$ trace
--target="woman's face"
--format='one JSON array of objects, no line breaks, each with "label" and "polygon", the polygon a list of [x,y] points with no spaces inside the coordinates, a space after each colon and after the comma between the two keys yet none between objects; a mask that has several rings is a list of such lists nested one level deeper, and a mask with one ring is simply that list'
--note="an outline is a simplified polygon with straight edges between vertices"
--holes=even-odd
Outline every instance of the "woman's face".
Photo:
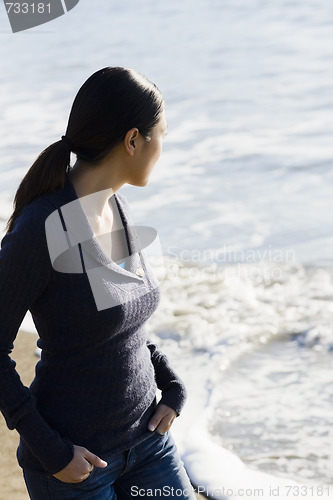
[{"label": "woman's face", "polygon": [[139,154],[137,156],[134,169],[132,171],[131,179],[128,183],[138,186],[144,186],[148,183],[150,175],[160,156],[162,151],[162,143],[167,131],[167,124],[164,109],[158,122],[153,129],[150,135],[150,140],[146,140],[141,137],[141,145]]}]

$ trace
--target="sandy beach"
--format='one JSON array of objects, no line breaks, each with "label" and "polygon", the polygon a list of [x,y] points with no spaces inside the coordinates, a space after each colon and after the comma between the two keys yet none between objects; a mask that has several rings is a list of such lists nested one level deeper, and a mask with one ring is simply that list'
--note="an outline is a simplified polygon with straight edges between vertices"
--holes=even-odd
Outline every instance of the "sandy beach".
[{"label": "sandy beach", "polygon": [[[16,458],[16,450],[19,438],[17,431],[9,431],[5,423],[4,419],[1,414],[0,419],[0,500],[29,500],[22,474],[22,469],[18,466]],[[16,340],[12,357],[17,363],[17,370],[24,384],[29,385],[33,378],[35,365],[38,360],[35,354],[36,343],[37,337],[32,334],[20,331]],[[198,498],[204,498],[199,495]]]},{"label": "sandy beach", "polygon": [[[16,458],[16,450],[19,439],[19,434],[15,431],[9,431],[5,423],[3,416],[1,414],[0,421],[0,500],[28,500],[29,498],[26,490],[21,468],[18,466]],[[17,369],[24,384],[29,385],[34,375],[34,367],[38,359],[34,354],[37,336],[20,331],[16,340],[12,357],[17,362]]]}]

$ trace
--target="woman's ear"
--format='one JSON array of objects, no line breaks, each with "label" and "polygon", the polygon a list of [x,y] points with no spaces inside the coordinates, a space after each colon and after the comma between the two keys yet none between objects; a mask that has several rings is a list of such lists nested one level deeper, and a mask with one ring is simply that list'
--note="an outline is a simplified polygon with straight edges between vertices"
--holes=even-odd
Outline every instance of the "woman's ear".
[{"label": "woman's ear", "polygon": [[126,134],[126,135],[124,139],[124,143],[125,149],[130,156],[134,156],[137,146],[137,142],[139,135],[139,130],[136,128],[131,128]]}]

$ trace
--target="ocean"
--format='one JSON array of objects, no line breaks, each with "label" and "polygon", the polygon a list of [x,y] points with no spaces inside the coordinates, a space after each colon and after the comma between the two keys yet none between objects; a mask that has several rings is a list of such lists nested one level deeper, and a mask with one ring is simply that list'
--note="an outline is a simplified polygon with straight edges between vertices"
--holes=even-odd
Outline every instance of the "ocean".
[{"label": "ocean", "polygon": [[[333,167],[333,8],[329,0],[279,0],[272,2],[257,0],[174,0],[119,3],[81,0],[77,6],[63,17],[26,32],[12,34],[4,11],[0,15],[0,224],[4,227],[18,183],[41,150],[64,135],[70,106],[79,87],[92,72],[105,66],[124,66],[138,69],[159,86],[165,97],[169,129],[162,156],[146,188],[125,186],[121,189],[130,202],[135,223],[156,228],[163,255],[161,274],[162,303],[148,325],[151,335],[170,358],[189,388],[188,404],[173,426],[183,460],[193,482],[215,498],[333,498],[332,364],[333,348]],[[34,330],[29,317],[23,327]]]}]

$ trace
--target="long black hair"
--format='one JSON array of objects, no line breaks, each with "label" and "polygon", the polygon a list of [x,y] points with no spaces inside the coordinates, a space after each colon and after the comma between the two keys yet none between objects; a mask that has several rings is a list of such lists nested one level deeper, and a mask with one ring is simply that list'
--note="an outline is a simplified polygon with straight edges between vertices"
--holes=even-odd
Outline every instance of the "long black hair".
[{"label": "long black hair", "polygon": [[67,174],[70,168],[70,160],[71,150],[81,160],[97,165],[113,148],[123,140],[127,132],[132,128],[136,127],[144,138],[148,140],[150,133],[159,120],[164,104],[163,98],[158,88],[144,76],[136,71],[120,67],[107,67],[96,72],[84,83],[75,97],[69,117],[66,133],[64,137],[51,145],[42,152],[30,168],[20,184],[14,199],[14,210],[7,224],[7,232],[11,231],[17,218],[25,207],[38,196],[64,186]]}]

